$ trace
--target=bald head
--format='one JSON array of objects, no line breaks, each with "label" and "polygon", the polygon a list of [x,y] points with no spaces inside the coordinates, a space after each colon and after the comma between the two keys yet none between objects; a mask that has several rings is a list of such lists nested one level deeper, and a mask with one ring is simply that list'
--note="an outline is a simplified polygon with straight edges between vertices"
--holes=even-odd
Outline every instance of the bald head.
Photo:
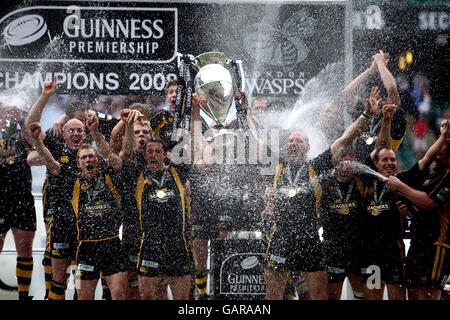
[{"label": "bald head", "polygon": [[73,118],[66,122],[66,123],[63,127],[63,138],[66,145],[70,148],[74,150],[78,150],[78,149],[84,141],[86,136],[85,129],[83,122],[75,118]]},{"label": "bald head", "polygon": [[309,143],[308,138],[304,132],[300,131],[296,131],[290,134],[288,139],[287,146],[288,157],[290,162],[301,162],[306,160],[310,147]]}]

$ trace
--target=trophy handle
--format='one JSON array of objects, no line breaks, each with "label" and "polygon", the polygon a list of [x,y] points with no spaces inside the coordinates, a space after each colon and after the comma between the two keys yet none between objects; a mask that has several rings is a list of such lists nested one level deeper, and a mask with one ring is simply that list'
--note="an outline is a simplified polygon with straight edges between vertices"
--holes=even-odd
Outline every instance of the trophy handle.
[{"label": "trophy handle", "polygon": [[186,98],[184,108],[184,112],[182,116],[182,121],[181,126],[183,130],[190,131],[190,121],[192,105],[192,96],[194,92],[193,66],[195,60],[194,56],[188,54],[184,56],[185,60],[185,75],[184,73],[185,79],[185,94]]},{"label": "trophy handle", "polygon": [[[178,70],[177,79],[178,83],[174,114],[173,129],[173,133],[177,133],[176,137],[178,140],[178,130],[181,126],[181,116],[182,106],[184,94],[184,87],[185,89],[184,82],[184,61],[183,54],[177,52],[177,72]],[[172,134],[172,139],[176,138]]]},{"label": "trophy handle", "polygon": [[240,79],[240,89],[241,91],[245,91],[245,82],[244,73],[242,65],[242,61],[237,59],[236,64],[239,71]]},{"label": "trophy handle", "polygon": [[[192,71],[192,64],[195,59],[192,55],[177,53],[177,65],[178,73],[177,77],[178,81],[177,95],[176,97],[174,117],[173,128],[173,132],[175,132],[177,141],[179,141],[181,134],[181,130],[184,129],[188,131],[190,128],[190,119],[192,103],[193,86]],[[186,99],[184,103],[184,111],[181,115],[183,104],[184,98],[186,95]]]},{"label": "trophy handle", "polygon": [[[224,65],[230,72],[232,76],[233,80],[233,87],[235,95],[237,92],[244,91],[245,87],[245,82],[244,73],[241,60],[233,61],[235,60],[228,59]],[[249,128],[247,121],[246,114],[247,107],[248,103],[244,95],[243,102],[242,104],[240,100],[235,99],[236,114],[238,122],[240,128],[246,130]]]}]

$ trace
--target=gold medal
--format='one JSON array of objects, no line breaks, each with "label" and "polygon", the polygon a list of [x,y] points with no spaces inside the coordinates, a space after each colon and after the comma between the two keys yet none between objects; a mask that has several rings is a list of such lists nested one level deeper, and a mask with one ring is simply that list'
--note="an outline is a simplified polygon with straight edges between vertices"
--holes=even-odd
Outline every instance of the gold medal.
[{"label": "gold medal", "polygon": [[373,137],[370,137],[366,139],[366,143],[367,145],[371,145],[373,143],[374,139]]},{"label": "gold medal", "polygon": [[13,156],[8,156],[7,159],[7,163],[11,165],[12,164],[16,161],[16,158]]},{"label": "gold medal", "polygon": [[349,207],[345,205],[345,207],[344,205],[341,209],[341,213],[345,215],[348,215],[350,211]]},{"label": "gold medal", "polygon": [[381,211],[380,210],[378,207],[374,207],[372,211],[372,215],[377,216],[379,215]]},{"label": "gold medal", "polygon": [[159,199],[163,199],[165,197],[166,193],[162,190],[158,190],[156,191],[156,195]]},{"label": "gold medal", "polygon": [[296,189],[292,188],[290,188],[288,192],[288,196],[290,197],[294,197],[297,193]]}]

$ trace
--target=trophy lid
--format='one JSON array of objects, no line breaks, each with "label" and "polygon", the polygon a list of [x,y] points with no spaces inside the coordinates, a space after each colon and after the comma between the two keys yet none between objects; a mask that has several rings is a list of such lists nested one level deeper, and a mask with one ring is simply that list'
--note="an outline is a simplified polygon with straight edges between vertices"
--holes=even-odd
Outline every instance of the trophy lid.
[{"label": "trophy lid", "polygon": [[224,65],[225,63],[228,59],[226,55],[224,54],[225,53],[212,51],[213,52],[209,52],[203,53],[195,57],[196,61],[195,67],[196,65],[197,69],[199,69],[209,64],[217,64]]}]

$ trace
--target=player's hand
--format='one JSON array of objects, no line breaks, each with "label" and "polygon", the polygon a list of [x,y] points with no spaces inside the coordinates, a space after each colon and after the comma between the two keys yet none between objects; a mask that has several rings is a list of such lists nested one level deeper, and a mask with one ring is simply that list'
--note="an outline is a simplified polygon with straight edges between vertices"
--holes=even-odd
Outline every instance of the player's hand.
[{"label": "player's hand", "polygon": [[135,109],[136,110],[130,110],[130,111],[127,117],[126,121],[129,125],[133,124],[137,121],[141,121],[144,117],[144,116],[139,110]]},{"label": "player's hand", "polygon": [[120,118],[123,122],[127,122],[127,118],[129,114],[131,111],[131,109],[127,108],[123,108],[125,109],[120,110]]},{"label": "player's hand", "polygon": [[395,176],[391,175],[385,180],[389,189],[395,191],[399,191],[400,188],[403,183],[402,181]]},{"label": "player's hand", "polygon": [[48,81],[44,82],[43,88],[42,91],[42,95],[48,97],[48,98],[52,96],[56,91],[57,85],[57,78],[55,75],[53,81]]},{"label": "player's hand", "polygon": [[392,119],[397,109],[397,106],[394,104],[388,104],[384,105],[382,110],[383,116],[383,118],[388,119]]},{"label": "player's hand", "polygon": [[86,121],[86,125],[91,133],[99,132],[98,131],[99,125],[99,121],[98,117],[94,114],[90,114],[87,119]]},{"label": "player's hand", "polygon": [[440,127],[440,131],[441,135],[445,135],[447,138],[449,131],[450,125],[448,120],[446,119],[445,119],[441,121]]},{"label": "player's hand", "polygon": [[33,140],[39,139],[40,134],[42,130],[41,126],[40,126],[39,122],[34,122],[29,125],[29,129],[30,135]]},{"label": "player's hand", "polygon": [[379,50],[379,52],[373,56],[373,60],[378,66],[381,64],[387,65],[389,60],[389,54],[387,53],[385,53],[381,50]]},{"label": "player's hand", "polygon": [[374,115],[379,109],[379,104],[381,101],[380,92],[377,86],[371,88],[370,96],[369,97],[368,102],[366,105],[365,113],[370,116]]},{"label": "player's hand", "polygon": [[408,206],[401,201],[400,200],[396,202],[397,207],[399,211],[402,216],[407,216],[409,211]]}]

